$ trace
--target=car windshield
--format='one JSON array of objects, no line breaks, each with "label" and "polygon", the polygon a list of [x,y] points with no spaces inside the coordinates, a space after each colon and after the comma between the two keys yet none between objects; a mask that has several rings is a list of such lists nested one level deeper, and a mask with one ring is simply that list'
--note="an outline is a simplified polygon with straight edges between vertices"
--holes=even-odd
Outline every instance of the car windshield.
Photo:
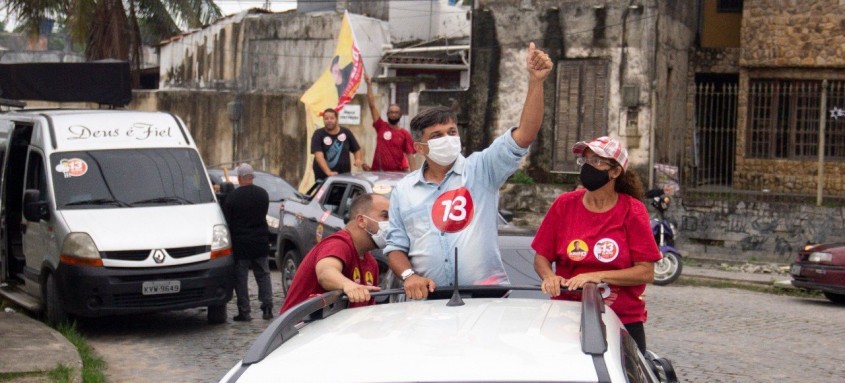
[{"label": "car windshield", "polygon": [[142,149],[64,152],[51,154],[51,167],[55,188],[56,202],[58,209],[87,209],[109,207],[143,207],[167,205],[183,205],[215,202],[200,159],[196,151],[185,148],[159,148],[157,149]]},{"label": "car windshield", "polygon": [[270,201],[279,201],[285,198],[289,198],[298,192],[289,184],[280,178],[261,173],[256,173],[255,176],[254,183],[267,191]]}]

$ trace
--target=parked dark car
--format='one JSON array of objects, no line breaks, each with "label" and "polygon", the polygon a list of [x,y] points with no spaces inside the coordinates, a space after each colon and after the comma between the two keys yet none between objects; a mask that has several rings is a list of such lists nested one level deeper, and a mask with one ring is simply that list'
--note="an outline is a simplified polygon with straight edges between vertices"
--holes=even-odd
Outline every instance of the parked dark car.
[{"label": "parked dark car", "polygon": [[836,244],[809,245],[797,254],[795,262],[790,266],[790,273],[793,278],[792,284],[797,287],[821,291],[827,299],[838,304],[845,304],[845,242]]},{"label": "parked dark car", "polygon": [[[332,176],[323,183],[313,186],[307,196],[296,196],[283,202],[276,257],[276,263],[281,272],[283,290],[286,292],[303,257],[315,246],[318,241],[334,233],[343,227],[348,217],[348,208],[354,198],[360,194],[374,192],[388,196],[396,183],[407,174],[399,172],[362,172]],[[512,284],[527,285],[541,283],[533,269],[533,261],[534,253],[530,246],[535,232],[512,225],[500,213],[498,241],[503,261]],[[389,271],[386,257],[379,249],[372,252],[379,265],[380,271],[380,284],[383,289],[394,288],[402,284]],[[540,295],[533,291],[525,292],[513,292],[515,297],[535,297]]]},{"label": "parked dark car", "polygon": [[[295,188],[282,178],[265,172],[255,171],[254,184],[264,188],[268,193],[270,203],[268,209],[266,219],[268,226],[268,242],[270,259],[275,260],[276,247],[279,224],[279,214],[281,201],[293,197],[301,196]],[[228,180],[224,175],[224,170],[221,168],[208,168],[207,171],[213,185],[221,185],[226,182],[231,182],[236,188],[238,184],[237,176],[234,170],[228,170]],[[222,194],[218,194],[219,199]],[[222,195],[223,200],[226,195]]]}]

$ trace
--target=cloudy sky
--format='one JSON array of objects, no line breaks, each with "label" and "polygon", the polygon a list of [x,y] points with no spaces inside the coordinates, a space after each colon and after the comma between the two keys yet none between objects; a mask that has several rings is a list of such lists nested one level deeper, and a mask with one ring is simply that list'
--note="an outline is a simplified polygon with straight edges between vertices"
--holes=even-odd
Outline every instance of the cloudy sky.
[{"label": "cloudy sky", "polygon": [[[265,1],[257,0],[259,1],[241,0],[215,0],[215,2],[221,10],[224,15],[232,14],[253,8],[261,8],[265,6]],[[296,0],[270,0],[271,11],[278,12],[296,8]]]}]

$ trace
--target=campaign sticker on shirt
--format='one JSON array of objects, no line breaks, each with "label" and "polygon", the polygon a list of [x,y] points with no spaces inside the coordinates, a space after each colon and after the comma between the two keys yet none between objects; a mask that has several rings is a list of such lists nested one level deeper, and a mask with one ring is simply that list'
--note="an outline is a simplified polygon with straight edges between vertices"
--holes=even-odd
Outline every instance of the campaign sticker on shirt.
[{"label": "campaign sticker on shirt", "polygon": [[596,258],[600,261],[604,263],[609,263],[616,259],[619,254],[619,247],[616,241],[612,239],[608,238],[603,238],[596,243],[593,249],[594,254]]},{"label": "campaign sticker on shirt", "polygon": [[380,194],[384,195],[389,194],[392,189],[392,187],[388,184],[383,183],[379,183],[374,185],[372,191],[373,189],[373,193]]},{"label": "campaign sticker on shirt", "polygon": [[365,276],[365,281],[366,285],[371,286],[375,285],[374,284],[374,277],[371,271],[366,271]]},{"label": "campaign sticker on shirt", "polygon": [[56,171],[64,174],[64,178],[74,177],[78,177],[83,175],[87,173],[88,168],[88,164],[84,160],[77,158],[72,158],[70,159],[61,159],[59,164],[55,168]]},{"label": "campaign sticker on shirt", "polygon": [[390,141],[392,138],[392,132],[390,131],[385,131],[383,135],[383,137],[386,141]]},{"label": "campaign sticker on shirt", "polygon": [[324,145],[331,145],[332,143],[332,139],[330,137],[326,136],[323,140]]},{"label": "campaign sticker on shirt", "polygon": [[442,194],[435,200],[431,213],[433,222],[440,231],[450,233],[458,232],[466,228],[472,221],[474,209],[474,203],[471,194],[468,189],[464,187],[448,191]]},{"label": "campaign sticker on shirt", "polygon": [[353,276],[352,280],[356,283],[361,284],[361,275],[360,271],[358,267],[355,267],[353,270]]},{"label": "campaign sticker on shirt", "polygon": [[344,142],[347,138],[348,137],[344,134],[346,133],[342,133],[338,136],[338,140],[341,142]]},{"label": "campaign sticker on shirt", "polygon": [[588,247],[584,241],[579,239],[574,239],[567,247],[567,255],[570,260],[577,262],[582,261],[587,255],[588,251]]}]

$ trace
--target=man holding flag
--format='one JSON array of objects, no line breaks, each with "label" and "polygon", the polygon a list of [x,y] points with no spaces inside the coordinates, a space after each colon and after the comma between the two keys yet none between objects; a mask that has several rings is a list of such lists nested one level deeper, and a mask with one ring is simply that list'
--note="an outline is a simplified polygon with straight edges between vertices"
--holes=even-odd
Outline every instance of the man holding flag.
[{"label": "man holding flag", "polygon": [[[335,52],[329,67],[305,93],[300,99],[306,106],[306,116],[311,151],[314,155],[312,166],[316,178],[329,176],[336,171],[331,164],[330,154],[339,156],[335,159],[338,163],[349,163],[349,153],[355,153],[355,167],[361,167],[363,154],[354,137],[348,129],[337,126],[337,115],[355,95],[360,84],[364,70],[363,60],[351,26],[349,14],[345,13],[343,18]],[[299,189],[308,188],[312,182],[307,172]],[[320,125],[325,126],[327,135],[320,134]],[[315,146],[322,146],[325,150],[315,150]],[[315,143],[316,135],[321,135]],[[324,158],[320,159],[320,152]]]}]

